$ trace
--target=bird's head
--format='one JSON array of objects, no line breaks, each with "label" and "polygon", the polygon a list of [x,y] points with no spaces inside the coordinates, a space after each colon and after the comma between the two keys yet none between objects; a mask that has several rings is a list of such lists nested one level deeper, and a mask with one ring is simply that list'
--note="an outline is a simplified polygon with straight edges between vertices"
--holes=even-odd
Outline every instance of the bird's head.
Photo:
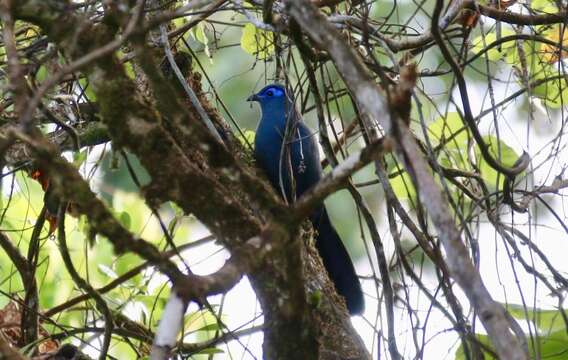
[{"label": "bird's head", "polygon": [[263,113],[277,111],[286,111],[286,105],[290,103],[293,104],[293,100],[287,95],[286,88],[279,84],[272,84],[266,86],[257,93],[250,96],[246,101],[254,101],[259,102],[262,109]]}]

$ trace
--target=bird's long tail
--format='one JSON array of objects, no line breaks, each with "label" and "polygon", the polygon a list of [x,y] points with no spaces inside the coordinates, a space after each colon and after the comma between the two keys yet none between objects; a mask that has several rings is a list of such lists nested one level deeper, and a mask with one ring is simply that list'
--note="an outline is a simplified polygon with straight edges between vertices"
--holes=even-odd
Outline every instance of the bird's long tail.
[{"label": "bird's long tail", "polygon": [[364,300],[360,282],[355,272],[354,266],[344,245],[335,229],[331,223],[326,208],[323,206],[315,211],[310,218],[314,227],[317,232],[316,239],[316,246],[323,261],[325,267],[339,294],[344,297],[350,314],[359,314],[363,312],[364,308]]}]

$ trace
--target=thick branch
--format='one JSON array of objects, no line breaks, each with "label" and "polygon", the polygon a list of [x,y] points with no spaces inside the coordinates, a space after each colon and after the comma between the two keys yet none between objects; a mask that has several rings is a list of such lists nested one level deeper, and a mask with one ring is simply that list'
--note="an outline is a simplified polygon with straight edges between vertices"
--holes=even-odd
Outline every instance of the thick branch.
[{"label": "thick branch", "polygon": [[[102,144],[110,140],[105,125],[100,122],[91,122],[84,124],[79,124],[76,128],[80,141],[82,147],[92,146]],[[19,140],[5,152],[4,159],[7,166],[16,166],[27,163],[33,160],[33,151],[28,144]],[[75,150],[74,146],[67,131],[63,130],[57,130],[47,135],[48,140],[58,147],[60,151]],[[0,130],[0,134],[3,135],[10,131],[10,125]]]},{"label": "thick branch", "polygon": [[[270,187],[213,137],[194,112],[182,103],[157,66],[153,50],[146,47],[142,36],[132,39],[136,59],[147,78],[152,97],[144,100],[136,83],[129,78],[117,56],[110,53],[94,60],[83,68],[97,97],[102,121],[107,127],[114,146],[127,148],[138,157],[152,178],[143,195],[154,209],[165,201],[174,201],[187,212],[195,214],[227,247],[232,254],[246,240],[261,233],[261,219],[273,220],[276,226],[270,228],[269,245],[280,251],[271,253],[265,259],[262,270],[254,269],[248,274],[261,302],[265,317],[265,356],[277,358],[317,358],[319,350],[337,353],[340,358],[354,352],[366,359],[365,348],[349,323],[347,313],[314,311],[307,302],[307,294],[303,284],[309,281],[319,289],[329,285],[329,281],[322,281],[321,268],[316,272],[303,272],[307,262],[314,260],[314,254],[305,254],[303,241],[299,241],[301,235],[294,226],[285,226],[288,210],[278,201]],[[111,240],[118,252],[132,251],[153,262],[177,284],[184,277],[150,245],[136,238],[120,227],[71,166],[49,151],[42,150],[36,155],[45,165],[58,190],[66,199],[79,204],[80,212],[85,213],[96,229]],[[117,30],[105,22],[94,24],[58,6],[60,2],[48,0],[37,4],[32,0],[19,2],[25,7],[27,19],[43,27],[51,40],[61,46],[70,57],[84,56],[102,47],[114,38]],[[223,279],[207,285],[211,290],[220,283],[231,284],[240,274],[232,264],[228,264]],[[54,18],[59,20],[64,14],[68,23],[74,24],[74,32],[65,26],[65,31],[50,21]],[[320,339],[323,328],[333,328],[334,332],[326,337],[325,345]],[[323,303],[332,309],[337,310],[327,296]],[[333,298],[333,288],[325,288],[323,293]],[[33,145],[36,150],[45,149],[43,143]],[[128,23],[127,12],[123,12],[123,23]],[[340,336],[343,340],[340,347],[337,340]]]},{"label": "thick branch", "polygon": [[477,4],[482,15],[511,24],[518,25],[543,25],[550,24],[565,23],[568,16],[568,12],[564,11],[560,11],[554,14],[524,15],[504,10],[500,10],[488,5]]},{"label": "thick branch", "polygon": [[238,283],[244,274],[249,272],[260,264],[264,262],[264,256],[267,252],[261,241],[261,237],[253,237],[242,246],[232,251],[232,255],[219,270],[209,275],[202,276],[198,275],[190,274],[184,277],[183,280],[175,284],[175,290],[180,297],[185,302],[192,300],[199,300],[209,296],[225,293]]}]

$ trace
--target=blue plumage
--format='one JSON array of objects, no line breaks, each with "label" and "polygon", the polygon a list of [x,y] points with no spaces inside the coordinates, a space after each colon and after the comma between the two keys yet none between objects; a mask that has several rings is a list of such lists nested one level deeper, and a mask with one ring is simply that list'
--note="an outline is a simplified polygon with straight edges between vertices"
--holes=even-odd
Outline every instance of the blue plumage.
[{"label": "blue plumage", "polygon": [[[295,108],[293,100],[287,93],[284,86],[273,84],[265,87],[256,94],[249,97],[247,101],[257,101],[261,104],[262,116],[255,136],[255,157],[259,165],[266,173],[271,183],[288,202],[292,202],[321,179],[322,173],[317,144],[314,135],[302,121],[301,117]],[[364,302],[362,290],[353,265],[345,248],[330,220],[323,204],[309,217],[316,231],[316,246],[327,270],[339,294],[345,298],[349,312],[353,314],[360,314],[364,308]],[[283,149],[282,144],[285,137],[289,146]]]}]

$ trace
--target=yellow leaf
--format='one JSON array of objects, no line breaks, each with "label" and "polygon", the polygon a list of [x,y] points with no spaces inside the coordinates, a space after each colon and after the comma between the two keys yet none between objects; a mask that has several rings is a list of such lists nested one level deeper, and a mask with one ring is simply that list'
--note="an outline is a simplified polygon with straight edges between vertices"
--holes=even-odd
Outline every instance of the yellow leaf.
[{"label": "yellow leaf", "polygon": [[544,42],[541,46],[541,50],[542,56],[544,61],[550,64],[554,63],[564,58],[568,57],[568,50],[561,50],[560,43],[563,48],[568,47],[568,30],[563,26],[557,25],[546,31],[543,35],[545,38],[554,42],[559,45],[545,44]]},{"label": "yellow leaf", "polygon": [[244,51],[252,55],[256,56],[260,59],[265,59],[271,56],[274,52],[274,44],[272,40],[272,35],[270,32],[262,30],[257,28],[252,24],[248,23],[250,24],[246,24],[243,30],[241,38],[241,46]]}]

